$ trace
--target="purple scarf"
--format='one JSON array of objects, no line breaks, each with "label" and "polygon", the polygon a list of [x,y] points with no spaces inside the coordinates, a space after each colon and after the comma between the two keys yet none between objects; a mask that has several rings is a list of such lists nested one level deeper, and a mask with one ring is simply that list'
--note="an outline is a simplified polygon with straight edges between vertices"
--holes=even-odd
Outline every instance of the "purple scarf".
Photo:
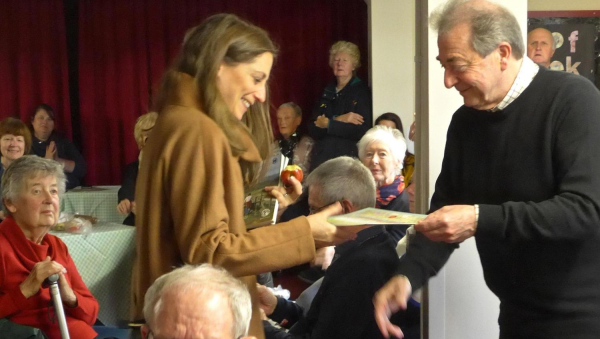
[{"label": "purple scarf", "polygon": [[401,194],[405,187],[404,178],[402,175],[397,175],[392,183],[388,185],[377,188],[377,193],[376,208],[382,208],[387,205],[393,200]]}]

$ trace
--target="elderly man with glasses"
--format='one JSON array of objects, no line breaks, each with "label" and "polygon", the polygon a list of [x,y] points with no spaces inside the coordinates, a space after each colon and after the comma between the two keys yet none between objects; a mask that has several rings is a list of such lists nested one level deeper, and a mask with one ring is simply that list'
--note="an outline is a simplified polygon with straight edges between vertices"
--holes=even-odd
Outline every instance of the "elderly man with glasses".
[{"label": "elderly man with glasses", "polygon": [[[398,257],[395,250],[396,245],[382,226],[353,226],[358,233],[356,239],[341,244],[336,247],[334,259],[327,271],[310,307],[306,312],[297,304],[275,296],[263,286],[258,286],[261,308],[272,320],[290,327],[288,333],[276,328],[264,321],[266,339],[321,338],[325,339],[382,338],[375,322],[371,297],[393,274],[398,264]],[[359,160],[344,156],[326,161],[314,170],[307,178],[305,183],[308,188],[308,202],[312,213],[316,213],[320,210],[332,204],[341,204],[345,213],[375,206],[376,188],[372,174]],[[407,328],[413,327],[418,335],[419,320],[417,308],[416,319],[410,320],[406,313],[400,315],[392,321]],[[406,338],[410,338],[408,332]]]}]

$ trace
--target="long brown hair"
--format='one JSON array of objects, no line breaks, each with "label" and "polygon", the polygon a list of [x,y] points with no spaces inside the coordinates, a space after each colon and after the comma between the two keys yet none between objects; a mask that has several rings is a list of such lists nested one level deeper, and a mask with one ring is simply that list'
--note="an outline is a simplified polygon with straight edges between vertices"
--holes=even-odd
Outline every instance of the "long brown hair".
[{"label": "long brown hair", "polygon": [[[264,30],[245,21],[232,14],[217,14],[208,18],[198,26],[192,28],[186,33],[181,50],[170,68],[163,77],[155,105],[155,110],[161,112],[167,103],[167,99],[178,81],[178,74],[185,73],[194,77],[198,90],[198,100],[202,110],[221,127],[229,142],[233,154],[237,156],[241,154],[247,149],[240,136],[240,129],[248,131],[264,160],[269,154],[273,136],[270,120],[268,90],[266,99],[264,103],[256,102],[250,107],[241,121],[236,118],[223,99],[216,85],[216,80],[219,68],[222,62],[232,66],[242,63],[250,62],[260,55],[267,52],[276,56],[277,48]],[[248,185],[255,180],[258,175],[260,164],[248,163],[240,159],[245,184]]]}]

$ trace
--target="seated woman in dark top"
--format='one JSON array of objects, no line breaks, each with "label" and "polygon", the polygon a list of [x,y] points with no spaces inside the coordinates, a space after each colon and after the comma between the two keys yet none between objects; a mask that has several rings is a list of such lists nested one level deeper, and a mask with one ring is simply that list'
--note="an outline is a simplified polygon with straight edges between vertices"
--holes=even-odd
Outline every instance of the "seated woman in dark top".
[{"label": "seated woman in dark top", "polygon": [[123,171],[122,185],[118,192],[118,204],[117,208],[119,212],[124,215],[128,215],[123,222],[124,225],[135,226],[135,189],[139,166],[142,155],[142,150],[146,142],[148,135],[154,126],[158,117],[158,113],[154,112],[150,112],[139,117],[136,122],[134,129],[134,137],[140,152],[137,160],[126,165],[124,172]]},{"label": "seated woman in dark top", "polygon": [[345,41],[338,41],[330,48],[329,64],[333,71],[336,80],[326,86],[316,105],[308,125],[309,134],[316,142],[311,153],[311,168],[315,168],[325,161],[343,155],[357,157],[356,143],[372,125],[372,113],[371,94],[367,84],[362,81],[354,74],[360,65],[360,53],[358,48],[355,44]]},{"label": "seated woman in dark top", "polygon": [[57,161],[63,165],[67,180],[67,189],[71,189],[80,185],[82,179],[86,172],[86,163],[82,155],[71,141],[59,135],[54,131],[55,123],[55,114],[52,108],[46,104],[41,104],[35,110],[32,119],[33,138],[32,147],[32,153],[41,157]]},{"label": "seated woman in dark top", "polygon": [[[376,207],[388,210],[392,210],[402,212],[409,212],[409,202],[408,195],[405,191],[405,182],[401,173],[403,161],[406,150],[406,143],[400,131],[386,126],[378,125],[369,130],[358,143],[358,148],[359,158],[365,166],[367,166],[371,172],[377,185],[377,197]],[[394,226],[388,226],[387,229],[396,243],[405,235],[406,228]]]}]

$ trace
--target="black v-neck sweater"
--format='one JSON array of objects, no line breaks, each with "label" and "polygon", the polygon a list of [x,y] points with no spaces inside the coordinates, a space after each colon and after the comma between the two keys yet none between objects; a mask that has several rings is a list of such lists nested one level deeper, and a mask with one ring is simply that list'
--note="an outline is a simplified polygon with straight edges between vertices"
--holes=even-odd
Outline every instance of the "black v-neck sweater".
[{"label": "black v-neck sweater", "polygon": [[[431,204],[432,211],[447,205],[480,204],[480,215],[475,237],[487,285],[501,300],[499,324],[502,338],[600,338],[600,94],[590,81],[580,76],[541,68],[531,83],[518,98],[501,112],[480,111],[463,106],[454,115],[449,128],[441,174],[438,178]],[[440,269],[456,246],[442,243],[432,243],[420,235],[412,243],[399,268],[417,288]]]}]

